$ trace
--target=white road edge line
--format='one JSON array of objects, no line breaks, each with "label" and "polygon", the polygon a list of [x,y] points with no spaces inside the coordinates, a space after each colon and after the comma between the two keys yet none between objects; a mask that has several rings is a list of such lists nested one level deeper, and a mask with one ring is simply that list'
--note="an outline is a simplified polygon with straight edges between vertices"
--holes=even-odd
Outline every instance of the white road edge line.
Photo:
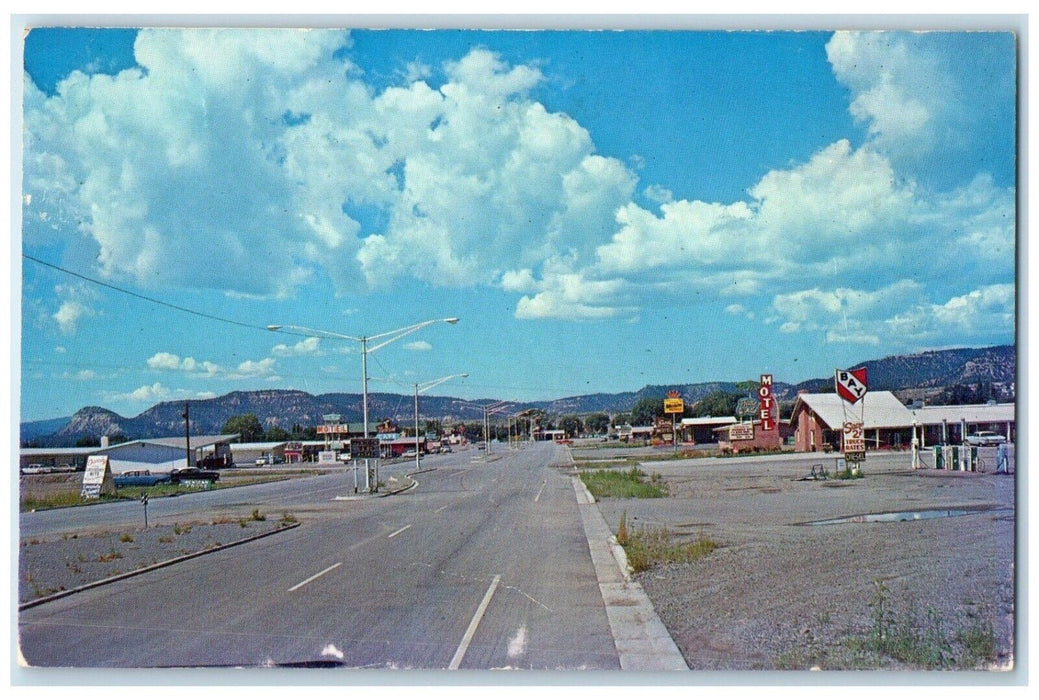
[{"label": "white road edge line", "polygon": [[288,589],[288,592],[293,592],[298,589],[324,575],[342,565],[342,561],[329,567],[305,580]]},{"label": "white road edge line", "polygon": [[412,527],[413,525],[409,524],[397,530],[390,534],[387,538],[392,538],[398,535]]},{"label": "white road edge line", "polygon": [[448,667],[449,670],[458,670],[466,652],[480,622],[500,581],[501,575],[495,575],[493,580],[474,616],[465,634]]}]

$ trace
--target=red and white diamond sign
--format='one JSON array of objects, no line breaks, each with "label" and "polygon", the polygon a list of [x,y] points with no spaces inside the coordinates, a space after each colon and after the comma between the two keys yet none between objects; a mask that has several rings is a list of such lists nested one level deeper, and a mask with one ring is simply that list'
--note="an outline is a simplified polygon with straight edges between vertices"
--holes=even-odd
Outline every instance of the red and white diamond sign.
[{"label": "red and white diamond sign", "polygon": [[835,375],[835,382],[837,394],[846,401],[852,404],[857,402],[864,397],[867,392],[867,369],[864,367],[852,370],[836,370]]}]

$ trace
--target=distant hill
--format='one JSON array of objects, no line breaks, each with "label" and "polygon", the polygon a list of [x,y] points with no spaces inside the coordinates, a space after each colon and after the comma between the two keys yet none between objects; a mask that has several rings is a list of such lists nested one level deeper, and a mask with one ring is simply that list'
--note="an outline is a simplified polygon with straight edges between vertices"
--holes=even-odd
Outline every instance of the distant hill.
[{"label": "distant hill", "polygon": [[[867,366],[870,390],[891,390],[903,400],[932,396],[946,386],[991,383],[999,385],[1012,398],[1016,372],[1016,351],[1012,345],[973,349],[936,350],[860,362],[849,367]],[[253,412],[267,430],[276,426],[291,432],[294,425],[306,427],[321,424],[323,414],[338,413],[344,422],[362,422],[361,394],[332,393],[315,396],[298,390],[235,391],[220,397],[190,401],[191,434],[219,434],[229,417]],[[83,407],[71,417],[22,423],[21,439],[40,446],[68,446],[82,438],[121,435],[132,439],[183,435],[184,425],[184,402],[163,402],[129,419],[102,407]],[[618,413],[628,411],[641,397],[663,398],[669,390],[677,390],[690,405],[717,391],[737,392],[737,382],[707,382],[694,384],[648,385],[636,392],[600,393],[510,405],[511,413],[534,407],[552,414]],[[482,421],[482,412],[471,404],[490,404],[497,399],[486,398],[468,401],[442,396],[422,396],[420,406],[421,417],[455,421]],[[369,396],[369,416],[371,424],[388,417],[407,425],[413,420],[413,395],[372,392]],[[772,392],[779,401],[792,401],[799,391],[833,391],[833,377],[825,377],[792,384],[776,381]]]},{"label": "distant hill", "polygon": [[71,417],[57,418],[25,422],[20,424],[20,439],[23,441],[31,440],[52,435],[60,430],[69,423]]}]

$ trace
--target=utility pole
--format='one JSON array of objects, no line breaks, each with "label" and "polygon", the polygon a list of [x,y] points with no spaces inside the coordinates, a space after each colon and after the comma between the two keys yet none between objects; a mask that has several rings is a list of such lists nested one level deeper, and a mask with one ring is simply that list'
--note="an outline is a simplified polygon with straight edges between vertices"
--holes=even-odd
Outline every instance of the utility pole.
[{"label": "utility pole", "polygon": [[190,429],[189,408],[189,404],[186,400],[184,410],[182,416],[185,421],[186,454],[186,469],[191,467]]}]

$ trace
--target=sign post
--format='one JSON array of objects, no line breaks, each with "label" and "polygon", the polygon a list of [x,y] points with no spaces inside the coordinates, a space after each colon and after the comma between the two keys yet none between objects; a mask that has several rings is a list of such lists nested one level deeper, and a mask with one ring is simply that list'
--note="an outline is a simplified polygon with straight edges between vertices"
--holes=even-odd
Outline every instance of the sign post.
[{"label": "sign post", "polygon": [[835,370],[835,386],[836,392],[844,402],[846,419],[843,425],[842,444],[845,460],[852,465],[853,472],[857,475],[859,468],[859,464],[865,461],[866,453],[866,444],[864,428],[864,413],[863,404],[859,406],[858,420],[853,416],[848,420],[849,407],[853,407],[865,398],[867,391],[867,367],[862,367],[854,370]]},{"label": "sign post", "polygon": [[[351,459],[354,460],[364,459],[366,461],[366,483],[369,484],[369,489],[376,492],[378,488],[377,476],[378,472],[378,461],[381,456],[380,442],[378,438],[353,438],[351,441]],[[375,465],[370,467],[367,463],[371,459],[375,459]]]},{"label": "sign post", "polygon": [[676,416],[684,412],[684,402],[680,394],[677,390],[672,390],[668,392],[668,397],[664,399],[664,410],[665,414],[671,414],[672,418],[672,433],[674,449],[677,453],[677,435]]}]

